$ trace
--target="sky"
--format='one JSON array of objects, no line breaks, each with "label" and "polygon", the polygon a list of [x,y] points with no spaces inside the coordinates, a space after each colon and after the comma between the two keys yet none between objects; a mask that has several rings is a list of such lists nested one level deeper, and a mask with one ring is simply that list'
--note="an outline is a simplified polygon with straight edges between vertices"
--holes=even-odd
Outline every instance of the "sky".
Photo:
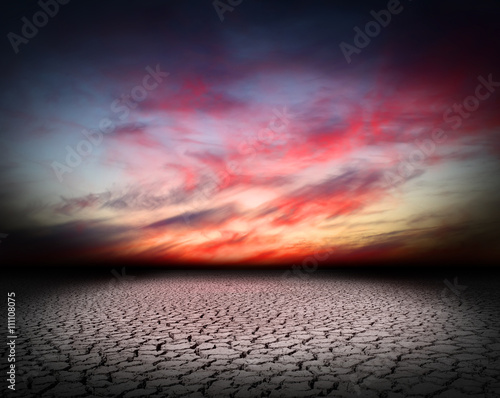
[{"label": "sky", "polygon": [[196,1],[42,1],[2,5],[0,120],[0,261],[5,264],[91,264],[95,263],[271,265],[307,262],[322,264],[394,262],[398,264],[459,261],[495,263],[499,259],[500,83],[500,5],[494,1],[373,1],[369,2],[244,0]]}]

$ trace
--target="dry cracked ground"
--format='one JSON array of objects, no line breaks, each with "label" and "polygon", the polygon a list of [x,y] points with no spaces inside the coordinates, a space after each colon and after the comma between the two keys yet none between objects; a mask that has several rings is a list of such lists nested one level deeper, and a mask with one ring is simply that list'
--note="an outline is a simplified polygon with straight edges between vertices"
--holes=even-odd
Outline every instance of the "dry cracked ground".
[{"label": "dry cracked ground", "polygon": [[[206,273],[155,272],[130,278],[114,278],[107,270],[105,275],[93,279],[77,274],[71,277],[48,275],[44,277],[14,276],[2,281],[2,293],[16,291],[18,337],[16,351],[18,368],[16,392],[11,393],[4,379],[2,395],[16,397],[258,397],[500,397],[499,280],[485,276],[443,283],[443,278],[379,278],[348,273],[324,274],[318,272],[306,278],[283,277],[283,273]],[[2,346],[2,366],[8,362]]]}]

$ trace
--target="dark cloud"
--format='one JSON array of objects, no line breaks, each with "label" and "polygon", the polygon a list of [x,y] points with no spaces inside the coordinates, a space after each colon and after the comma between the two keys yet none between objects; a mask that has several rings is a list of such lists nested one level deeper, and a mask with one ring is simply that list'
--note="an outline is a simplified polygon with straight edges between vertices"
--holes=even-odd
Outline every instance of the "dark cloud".
[{"label": "dark cloud", "polygon": [[[329,165],[363,148],[378,150],[429,138],[432,128],[443,125],[443,111],[473,94],[479,77],[500,71],[499,3],[492,0],[400,0],[404,8],[348,65],[339,45],[342,41],[353,44],[355,29],[374,19],[370,11],[387,9],[387,1],[351,1],[245,0],[220,21],[211,0],[144,0],[137,2],[87,0],[60,5],[58,13],[15,55],[6,33],[20,33],[23,17],[30,19],[40,9],[37,1],[5,2],[0,18],[4,33],[0,71],[4,76],[0,98],[1,167],[0,218],[9,227],[17,225],[19,211],[13,212],[12,202],[43,191],[36,173],[26,176],[19,170],[50,165],[58,144],[64,157],[64,146],[85,127],[96,127],[104,116],[116,121],[114,130],[93,153],[102,168],[72,197],[63,189],[49,196],[60,198],[55,204],[44,203],[40,212],[48,216],[83,218],[102,209],[114,210],[116,219],[99,222],[81,221],[28,229],[12,228],[1,250],[26,249],[45,256],[59,252],[68,257],[133,242],[136,233],[153,234],[155,230],[216,229],[234,219],[250,221],[266,216],[272,228],[353,215],[388,196],[384,171],[398,172],[400,152],[390,153],[392,169],[384,170],[364,161],[316,183],[289,188],[309,166]],[[472,114],[464,118],[462,128],[452,131],[447,127],[450,143],[466,142],[465,146],[449,152],[438,149],[402,183],[430,176],[426,166],[485,159],[484,151],[495,157],[500,152],[498,106],[500,99],[497,91]],[[358,250],[359,256],[399,250],[415,239],[445,238],[450,242],[494,242],[493,234],[453,218],[441,228],[396,230],[364,237],[366,247]],[[279,98],[288,100],[295,116],[288,141],[259,146],[254,159],[239,152],[242,137],[256,137],[247,127],[261,124],[264,110],[271,110]],[[171,75],[122,121],[110,110],[111,103],[141,83],[147,66],[159,65]],[[220,206],[218,194],[241,193],[250,188],[266,188],[277,196],[254,211],[245,214],[232,205]],[[136,231],[114,226],[137,211],[155,211],[180,204],[191,210],[152,223]],[[261,249],[255,260],[278,255],[251,233],[231,236],[199,247],[208,255],[251,242]],[[148,173],[157,170],[179,173],[181,183],[163,180],[145,184],[137,159],[147,161]],[[434,213],[408,216],[408,225],[443,219]],[[177,247],[177,243],[170,242],[143,250],[152,257]],[[175,161],[171,142],[194,144]],[[484,176],[482,197],[489,195],[485,187],[497,186],[494,175]],[[227,174],[228,161],[237,161],[241,171]],[[52,147],[41,145],[40,137],[59,140]],[[483,207],[483,213],[498,214],[498,206]],[[80,175],[93,158],[67,179]],[[117,165],[113,175],[104,172],[109,165]],[[471,209],[485,202],[475,198],[470,204]],[[101,180],[113,187],[106,193]],[[119,189],[116,184],[133,184]]]},{"label": "dark cloud", "polygon": [[146,229],[154,228],[175,227],[189,227],[194,226],[199,227],[216,226],[220,226],[237,216],[239,214],[234,205],[227,205],[221,207],[195,212],[187,212],[180,215],[164,219],[145,226]]},{"label": "dark cloud", "polygon": [[0,254],[6,262],[18,264],[45,265],[49,263],[72,263],[87,259],[100,260],[104,261],[116,257],[116,253],[112,252],[111,248],[117,245],[128,243],[137,236],[134,230],[126,226],[112,226],[106,220],[94,221],[80,220],[48,227],[40,226],[34,226],[22,229],[14,229],[9,232],[9,239],[2,243],[2,250]]}]

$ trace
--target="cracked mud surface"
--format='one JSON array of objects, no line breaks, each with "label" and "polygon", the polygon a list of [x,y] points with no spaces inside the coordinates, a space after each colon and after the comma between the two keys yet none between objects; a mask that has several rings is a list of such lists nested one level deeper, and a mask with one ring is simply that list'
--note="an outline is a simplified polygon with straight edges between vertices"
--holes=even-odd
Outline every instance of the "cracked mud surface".
[{"label": "cracked mud surface", "polygon": [[[500,395],[500,331],[498,279],[469,280],[461,298],[446,290],[442,280],[374,279],[341,275],[330,276],[312,275],[309,279],[283,278],[282,273],[255,275],[246,274],[228,275],[158,273],[126,282],[110,281],[110,277],[61,283],[50,279],[26,282],[21,277],[2,284],[2,292],[16,290],[18,335],[17,346],[17,392],[6,395],[28,397],[264,397],[495,397]],[[2,347],[2,365],[6,364],[5,351]]]}]

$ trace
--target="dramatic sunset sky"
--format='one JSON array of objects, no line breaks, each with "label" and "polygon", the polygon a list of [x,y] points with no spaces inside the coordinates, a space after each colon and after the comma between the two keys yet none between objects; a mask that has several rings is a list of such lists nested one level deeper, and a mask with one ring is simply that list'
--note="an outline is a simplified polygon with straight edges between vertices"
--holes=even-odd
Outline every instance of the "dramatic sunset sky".
[{"label": "dramatic sunset sky", "polygon": [[6,234],[0,245],[0,260],[10,264],[100,262],[125,260],[161,264],[182,263],[269,264],[294,263],[314,253],[326,263],[425,259],[494,261],[499,258],[500,154],[500,13],[495,1],[401,1],[390,22],[363,47],[345,57],[345,49],[354,46],[355,29],[375,20],[371,11],[387,10],[387,2],[297,1],[244,0],[219,17],[212,1],[71,1],[60,8],[34,36],[19,43],[9,32],[22,36],[23,16],[30,22],[40,7],[36,2],[20,2],[2,12],[0,119],[0,233]]}]

